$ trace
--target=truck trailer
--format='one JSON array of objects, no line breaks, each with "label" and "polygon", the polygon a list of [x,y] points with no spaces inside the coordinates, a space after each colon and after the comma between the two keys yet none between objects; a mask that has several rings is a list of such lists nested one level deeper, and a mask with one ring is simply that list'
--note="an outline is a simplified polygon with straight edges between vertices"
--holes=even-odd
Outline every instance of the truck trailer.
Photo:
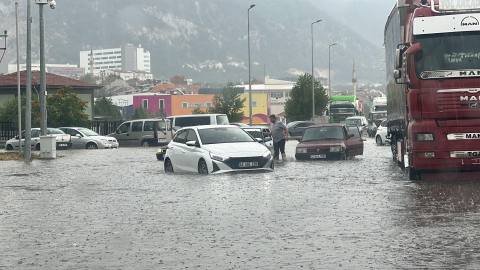
[{"label": "truck trailer", "polygon": [[386,63],[388,79],[387,91],[388,135],[392,142],[391,147],[393,159],[407,171],[411,180],[420,180],[425,173],[454,172],[480,172],[480,22],[480,2],[459,0],[398,0],[387,21],[385,29],[385,41]]}]

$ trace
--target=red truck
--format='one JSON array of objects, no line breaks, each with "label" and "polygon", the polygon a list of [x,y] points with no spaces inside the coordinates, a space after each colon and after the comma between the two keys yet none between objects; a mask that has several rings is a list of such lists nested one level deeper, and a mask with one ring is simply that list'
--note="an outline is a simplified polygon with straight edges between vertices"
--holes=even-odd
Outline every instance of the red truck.
[{"label": "red truck", "polygon": [[407,170],[410,180],[421,180],[422,174],[444,172],[480,172],[480,2],[460,0],[398,0],[386,23],[385,32],[385,47],[388,78],[387,93],[388,135],[392,142],[391,148],[394,161]]}]

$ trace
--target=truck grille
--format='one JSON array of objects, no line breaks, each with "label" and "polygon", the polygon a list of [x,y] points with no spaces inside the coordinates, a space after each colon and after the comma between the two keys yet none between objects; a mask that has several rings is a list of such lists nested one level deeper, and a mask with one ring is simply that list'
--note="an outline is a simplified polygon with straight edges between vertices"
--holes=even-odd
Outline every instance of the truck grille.
[{"label": "truck grille", "polygon": [[456,90],[439,90],[436,97],[437,105],[437,109],[440,111],[447,111],[454,110],[458,111],[464,110],[468,111],[474,109],[478,109],[478,103],[480,98],[478,93],[471,92],[467,89],[460,89]]}]

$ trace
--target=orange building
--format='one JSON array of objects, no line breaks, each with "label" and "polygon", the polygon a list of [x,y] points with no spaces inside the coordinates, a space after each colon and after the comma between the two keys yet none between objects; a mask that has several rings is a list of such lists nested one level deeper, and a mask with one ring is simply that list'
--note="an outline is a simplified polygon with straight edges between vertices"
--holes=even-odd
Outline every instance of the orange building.
[{"label": "orange building", "polygon": [[212,106],[212,101],[215,95],[173,95],[171,100],[172,110],[172,116],[183,115],[191,115],[193,110],[196,108],[200,108],[201,110],[205,111]]}]

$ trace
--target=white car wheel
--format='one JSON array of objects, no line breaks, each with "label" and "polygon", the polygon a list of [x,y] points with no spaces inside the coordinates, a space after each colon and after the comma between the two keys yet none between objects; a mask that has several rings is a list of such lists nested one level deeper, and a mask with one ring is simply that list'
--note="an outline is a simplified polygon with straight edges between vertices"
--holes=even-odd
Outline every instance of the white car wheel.
[{"label": "white car wheel", "polygon": [[376,138],[376,144],[379,145],[383,145],[382,139],[381,139],[380,135],[377,135]]}]

